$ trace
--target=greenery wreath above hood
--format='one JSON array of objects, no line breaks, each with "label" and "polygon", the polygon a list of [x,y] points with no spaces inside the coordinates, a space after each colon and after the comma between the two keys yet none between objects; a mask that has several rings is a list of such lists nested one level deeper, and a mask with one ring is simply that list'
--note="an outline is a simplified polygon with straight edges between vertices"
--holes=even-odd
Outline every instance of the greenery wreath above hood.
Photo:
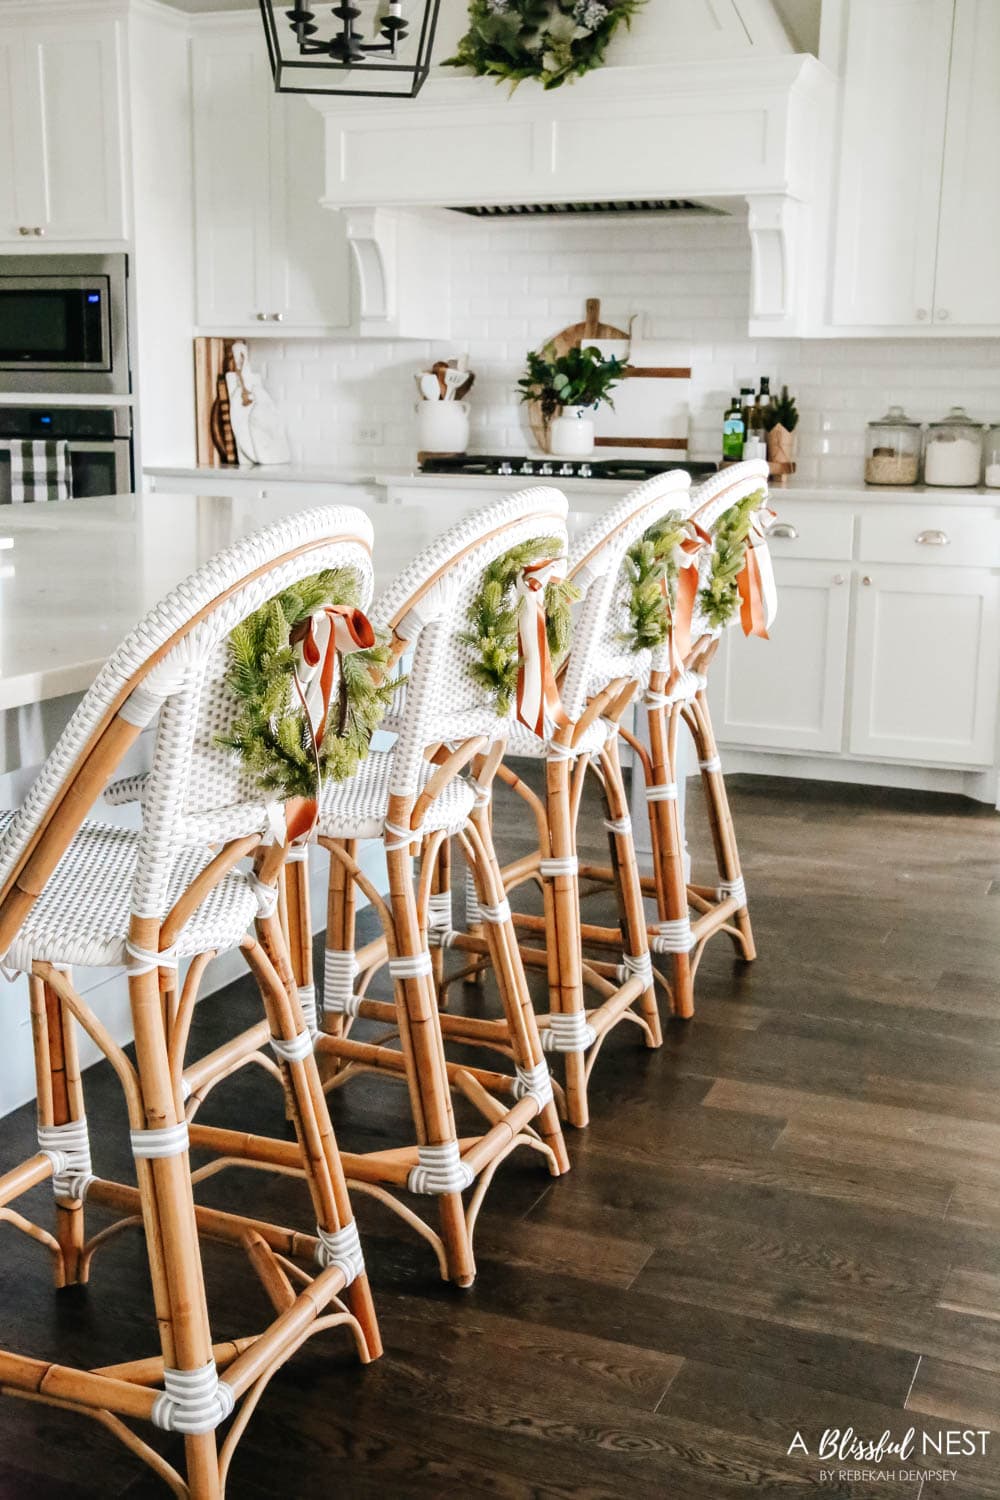
[{"label": "greenery wreath above hood", "polygon": [[608,45],[622,21],[628,25],[647,0],[471,0],[469,7],[469,30],[460,42],[456,54],[443,65],[469,68],[479,75],[509,81],[514,87],[525,78],[536,78],[548,90],[603,65]]}]

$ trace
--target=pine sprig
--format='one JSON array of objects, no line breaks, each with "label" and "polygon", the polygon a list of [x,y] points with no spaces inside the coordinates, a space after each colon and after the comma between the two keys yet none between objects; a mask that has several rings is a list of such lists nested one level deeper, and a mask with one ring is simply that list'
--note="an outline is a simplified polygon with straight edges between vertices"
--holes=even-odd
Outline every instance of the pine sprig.
[{"label": "pine sprig", "polygon": [[[631,582],[629,605],[630,627],[625,636],[625,644],[633,651],[661,648],[671,635],[671,612],[676,602],[676,588],[678,573],[676,550],[685,537],[685,529],[678,512],[672,512],[650,527],[626,554],[626,569]],[[664,593],[664,579],[670,608]]]},{"label": "pine sprig", "polygon": [[753,515],[765,501],[764,490],[758,490],[727,510],[716,525],[711,565],[710,583],[699,592],[699,604],[703,614],[713,628],[723,628],[737,611],[739,604],[738,578],[743,569]]},{"label": "pine sprig", "polygon": [[[515,697],[521,660],[518,648],[516,582],[522,571],[533,563],[559,555],[562,544],[557,537],[528,539],[495,560],[484,571],[479,590],[467,610],[468,627],[458,638],[476,653],[468,669],[473,680],[486,691],[500,716],[508,714]],[[545,592],[546,632],[550,653],[556,661],[569,649],[572,628],[571,607],[581,595],[578,588],[567,580],[548,583]]]},{"label": "pine sprig", "polygon": [[471,0],[469,7],[469,29],[459,43],[456,54],[443,65],[468,68],[479,75],[510,83],[513,90],[523,79],[536,78],[549,90],[603,65],[610,40],[623,22],[627,28],[647,0]]},{"label": "pine sprig", "polygon": [[240,706],[228,732],[218,737],[217,744],[233,753],[262,791],[281,800],[316,797],[319,781],[347,779],[367,754],[370,741],[401,681],[387,676],[392,656],[387,640],[339,659],[343,680],[343,713],[334,699],[318,756],[303,709],[294,695],[295,655],[289,640],[293,629],[317,610],[330,605],[357,606],[360,584],[354,569],[332,569],[298,581],[234,628],[230,635],[227,683]]}]

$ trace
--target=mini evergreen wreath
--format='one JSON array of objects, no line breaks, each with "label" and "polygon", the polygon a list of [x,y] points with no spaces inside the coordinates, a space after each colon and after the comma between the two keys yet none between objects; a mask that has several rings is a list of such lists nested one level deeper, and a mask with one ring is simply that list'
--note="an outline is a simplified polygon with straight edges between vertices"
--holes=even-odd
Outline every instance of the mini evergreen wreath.
[{"label": "mini evergreen wreath", "polygon": [[239,624],[230,635],[227,683],[239,702],[239,711],[228,733],[218,737],[219,745],[235,753],[263,791],[279,800],[317,797],[319,784],[327,780],[342,781],[351,775],[368,753],[371,738],[399,685],[399,679],[385,677],[392,659],[388,642],[340,656],[339,708],[334,704],[320,746],[315,746],[304,711],[292,703],[295,654],[289,639],[293,630],[316,611],[330,605],[357,606],[360,584],[354,569],[332,569],[300,580]]},{"label": "mini evergreen wreath", "polygon": [[632,652],[659,648],[665,644],[672,632],[670,612],[665,606],[663,583],[665,578],[671,606],[675,600],[678,571],[676,550],[686,535],[684,522],[676,511],[671,513],[650,527],[626,554],[626,567],[631,580],[631,590],[629,603],[630,627],[623,641]]},{"label": "mini evergreen wreath", "polygon": [[711,581],[699,594],[699,604],[706,619],[713,628],[721,628],[727,624],[739,607],[738,578],[743,569],[753,515],[765,501],[764,490],[758,490],[737,503],[726,511],[716,526],[711,566]]},{"label": "mini evergreen wreath", "polygon": [[647,0],[471,0],[469,7],[469,29],[460,42],[456,54],[443,65],[470,68],[475,74],[509,82],[514,87],[525,78],[536,78],[549,90],[603,65],[607,47],[621,23],[628,25]]},{"label": "mini evergreen wreath", "polygon": [[[469,629],[460,635],[459,640],[473,649],[476,654],[468,669],[472,678],[487,691],[499,715],[506,716],[515,698],[521,661],[518,646],[517,603],[515,589],[519,575],[531,564],[560,555],[563,544],[555,536],[528,540],[494,560],[485,571],[480,588],[467,611]],[[579,588],[567,580],[549,581],[545,590],[546,633],[550,653],[554,663],[568,650],[571,636],[571,606],[580,596]]]}]

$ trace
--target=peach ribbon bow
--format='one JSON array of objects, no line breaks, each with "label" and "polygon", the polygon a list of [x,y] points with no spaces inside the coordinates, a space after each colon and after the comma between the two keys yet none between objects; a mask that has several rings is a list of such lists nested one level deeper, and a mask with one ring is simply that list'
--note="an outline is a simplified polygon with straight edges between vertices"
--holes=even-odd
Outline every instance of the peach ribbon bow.
[{"label": "peach ribbon bow", "polygon": [[[293,629],[290,639],[295,658],[294,685],[308,725],[316,768],[316,797],[300,799],[291,809],[287,822],[287,839],[294,840],[310,833],[317,818],[320,787],[319,755],[329,718],[338,658],[374,646],[376,641],[374,627],[362,610],[351,606],[331,605],[317,610]],[[341,719],[346,716],[347,703],[345,682],[342,671],[340,677]]]},{"label": "peach ribbon bow", "polygon": [[772,563],[766,537],[767,528],[776,519],[775,512],[765,505],[752,516],[743,568],[738,576],[737,582],[740,598],[740,618],[744,634],[768,639],[768,629],[775,616],[777,604],[776,588]]},{"label": "peach ribbon bow", "polygon": [[516,583],[519,665],[516,704],[516,718],[539,738],[546,739],[556,727],[565,728],[569,721],[562,708],[550,657],[546,628],[545,591],[548,583],[564,578],[562,559],[546,559],[527,565],[522,571]]}]

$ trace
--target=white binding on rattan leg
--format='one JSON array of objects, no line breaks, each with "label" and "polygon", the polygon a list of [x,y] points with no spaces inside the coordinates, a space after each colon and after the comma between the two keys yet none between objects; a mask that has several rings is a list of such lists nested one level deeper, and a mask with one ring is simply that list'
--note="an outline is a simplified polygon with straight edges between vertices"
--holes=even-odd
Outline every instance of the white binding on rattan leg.
[{"label": "white binding on rattan leg", "polygon": [[645,795],[647,802],[666,801],[676,801],[678,797],[678,786],[676,782],[658,784],[647,784],[645,788]]},{"label": "white binding on rattan leg", "polygon": [[453,924],[451,890],[430,894],[428,901],[428,942],[431,947],[449,947],[453,943],[455,935]]},{"label": "white binding on rattan leg", "polygon": [[683,953],[691,952],[696,943],[689,916],[660,922],[656,925],[651,941],[653,951],[660,954]]},{"label": "white binding on rattan leg", "polygon": [[583,1052],[596,1041],[596,1033],[588,1021],[584,1010],[566,1013],[552,1012],[549,1016],[549,1026],[540,1029],[540,1037],[544,1051],[567,1052]]},{"label": "white binding on rattan leg", "polygon": [[547,741],[546,746],[546,754],[548,758],[558,761],[571,761],[577,759],[582,751],[570,745],[557,741]]},{"label": "white binding on rattan leg", "polygon": [[472,871],[466,866],[464,881],[464,892],[465,918],[467,927],[472,927],[480,924],[482,920],[480,912],[475,881]]},{"label": "white binding on rattan leg", "polygon": [[434,1194],[464,1191],[474,1180],[475,1174],[461,1158],[457,1140],[452,1140],[439,1145],[418,1145],[418,1165],[410,1170],[407,1180],[408,1191],[418,1194]]},{"label": "white binding on rattan leg", "polygon": [[501,925],[511,921],[511,910],[508,900],[505,898],[495,905],[489,905],[479,904],[478,909],[481,920],[493,925]]},{"label": "white binding on rattan leg", "polygon": [[721,772],[722,768],[721,758],[716,755],[704,760],[699,760],[698,764],[699,770],[705,773],[716,773]]},{"label": "white binding on rattan leg", "polygon": [[654,981],[651,955],[647,952],[639,955],[623,954],[623,963],[618,974],[621,979],[626,979],[632,976],[637,976],[641,977],[646,988],[652,987]]},{"label": "white binding on rattan leg", "polygon": [[358,971],[355,950],[335,950],[327,949],[324,958],[324,984],[323,1007],[325,1014],[356,1016],[362,998],[354,994],[354,980]]},{"label": "white binding on rattan leg", "polygon": [[313,1038],[308,1030],[304,1030],[292,1040],[271,1036],[270,1042],[272,1049],[279,1058],[289,1063],[304,1060],[312,1054],[314,1046]]},{"label": "white binding on rattan leg", "polygon": [[717,897],[720,901],[732,898],[736,900],[737,907],[743,909],[747,904],[747,893],[743,876],[740,874],[730,881],[722,881],[717,888]]},{"label": "white binding on rattan leg", "polygon": [[197,1435],[212,1431],[228,1418],[234,1409],[235,1397],[231,1388],[219,1378],[215,1361],[210,1361],[198,1369],[187,1371],[165,1368],[164,1373],[164,1391],[157,1396],[151,1415],[153,1423],[162,1430],[187,1435]]},{"label": "white binding on rattan leg", "polygon": [[298,863],[307,861],[309,852],[307,844],[293,844],[288,849],[285,856],[286,863]]},{"label": "white binding on rattan leg", "polygon": [[394,851],[409,848],[418,836],[410,829],[397,825],[386,819],[384,823],[384,846],[387,851]]},{"label": "white binding on rattan leg", "polygon": [[528,1070],[517,1065],[516,1072],[517,1076],[512,1086],[513,1096],[518,1100],[530,1096],[534,1098],[540,1111],[552,1102],[554,1098],[551,1077],[547,1064],[543,1061]]},{"label": "white binding on rattan leg", "polygon": [[429,952],[424,951],[417,954],[400,956],[392,958],[387,962],[390,974],[393,979],[405,979],[418,977],[432,974],[432,962]]},{"label": "white binding on rattan leg", "polygon": [[349,1286],[356,1278],[365,1273],[365,1263],[356,1221],[352,1220],[336,1232],[327,1231],[321,1226],[317,1226],[317,1236],[320,1242],[316,1251],[316,1262],[325,1269],[335,1265],[341,1269],[345,1277],[345,1286]]},{"label": "white binding on rattan leg", "polygon": [[133,1156],[142,1159],[158,1159],[181,1154],[189,1149],[189,1135],[187,1122],[183,1121],[176,1125],[155,1129],[130,1130],[130,1138]]},{"label": "white binding on rattan leg", "polygon": [[127,937],[125,944],[127,959],[126,969],[129,975],[135,977],[161,969],[177,969],[178,959],[174,946],[158,951],[146,950]]},{"label": "white binding on rattan leg", "polygon": [[316,1001],[316,990],[314,984],[298,985],[298,995],[300,1006],[307,1029],[314,1038],[318,1033],[319,1028]]},{"label": "white binding on rattan leg", "polygon": [[87,1122],[85,1117],[59,1125],[37,1126],[38,1150],[49,1159],[53,1167],[52,1184],[56,1200],[79,1200],[85,1197],[88,1185],[94,1179]]},{"label": "white binding on rattan leg", "polygon": [[260,919],[266,920],[274,916],[277,909],[279,896],[277,885],[268,884],[260,879],[253,871],[247,873],[247,881],[255,897],[257,904],[257,914]]},{"label": "white binding on rattan leg", "polygon": [[492,786],[483,786],[478,780],[472,779],[471,784],[474,794],[474,806],[479,807],[488,806],[492,799]]},{"label": "white binding on rattan leg", "polygon": [[603,822],[605,829],[611,833],[622,836],[630,836],[632,833],[632,824],[630,816],[626,815],[618,819],[609,819],[605,818]]},{"label": "white binding on rattan leg", "polygon": [[578,856],[573,856],[554,858],[544,858],[539,861],[539,872],[544,879],[550,879],[562,876],[577,877],[579,866]]}]

